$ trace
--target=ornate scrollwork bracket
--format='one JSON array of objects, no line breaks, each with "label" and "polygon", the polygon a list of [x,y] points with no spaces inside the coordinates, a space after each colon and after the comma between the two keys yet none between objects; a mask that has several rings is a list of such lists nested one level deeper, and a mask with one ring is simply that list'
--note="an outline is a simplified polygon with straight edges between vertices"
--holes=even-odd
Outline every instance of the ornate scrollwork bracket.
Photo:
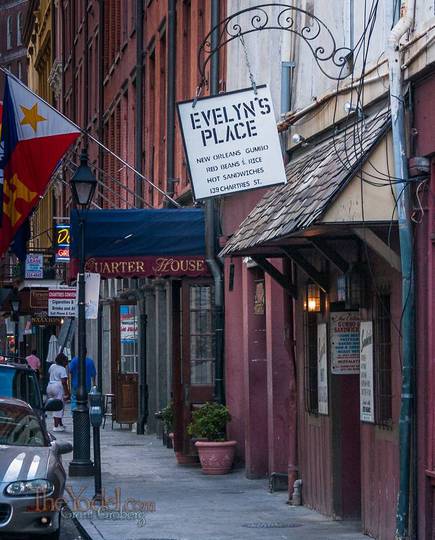
[{"label": "ornate scrollwork bracket", "polygon": [[[219,22],[206,36],[200,45],[198,52],[198,67],[201,77],[200,87],[207,83],[206,68],[213,55],[229,42],[251,33],[267,30],[283,30],[291,32],[303,39],[310,49],[317,64],[324,75],[333,80],[341,80],[347,77],[349,73],[345,68],[353,51],[346,47],[338,47],[333,34],[323,21],[314,15],[304,10],[287,4],[277,3],[268,3],[247,8],[232,14]],[[336,74],[330,73],[326,70],[328,62],[336,68]],[[303,26],[298,24],[298,18],[305,21]],[[269,8],[279,8],[279,12],[272,12]]]}]

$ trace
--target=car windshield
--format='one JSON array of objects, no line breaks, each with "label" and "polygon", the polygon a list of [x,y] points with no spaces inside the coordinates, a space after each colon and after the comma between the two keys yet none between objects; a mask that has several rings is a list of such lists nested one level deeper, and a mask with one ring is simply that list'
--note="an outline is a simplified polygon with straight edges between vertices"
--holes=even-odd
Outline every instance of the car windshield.
[{"label": "car windshield", "polygon": [[3,366],[0,370],[0,397],[11,397],[20,399],[30,404],[33,408],[38,409],[42,408],[41,396],[38,384],[33,373],[31,371],[24,369],[17,369],[11,366]]},{"label": "car windshield", "polygon": [[0,403],[0,445],[25,446],[34,446],[39,447],[46,446],[47,442],[38,420],[34,414],[26,408],[10,404]]}]

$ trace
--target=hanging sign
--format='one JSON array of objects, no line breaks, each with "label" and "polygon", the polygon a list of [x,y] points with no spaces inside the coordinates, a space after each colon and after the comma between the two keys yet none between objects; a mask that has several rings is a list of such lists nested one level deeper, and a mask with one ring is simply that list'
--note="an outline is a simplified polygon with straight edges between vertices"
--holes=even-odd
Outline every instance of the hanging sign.
[{"label": "hanging sign", "polygon": [[360,353],[359,349],[360,333],[360,320],[359,313],[355,312],[334,312],[330,314],[331,332],[331,372],[336,375],[359,374]]},{"label": "hanging sign", "polygon": [[178,113],[183,136],[183,141],[189,167],[195,198],[201,199],[229,194],[286,183],[286,178],[276,121],[270,92],[267,85],[257,86],[257,94],[250,88],[197,100],[195,105],[193,101],[177,103]]},{"label": "hanging sign", "polygon": [[373,365],[373,325],[372,321],[362,321],[360,324],[360,417],[361,421],[375,423],[374,404],[374,388]]},{"label": "hanging sign", "polygon": [[25,279],[43,279],[43,254],[27,254],[25,264]]},{"label": "hanging sign", "polygon": [[325,322],[317,325],[317,358],[318,362],[317,369],[318,391],[318,414],[328,415],[329,410],[328,407],[328,379],[327,356],[327,326]]},{"label": "hanging sign", "polygon": [[85,319],[97,319],[98,315],[99,296],[100,288],[100,281],[101,277],[99,273],[85,273]]},{"label": "hanging sign", "polygon": [[60,289],[49,289],[48,296],[48,317],[75,317],[76,311],[76,288],[62,288]]}]

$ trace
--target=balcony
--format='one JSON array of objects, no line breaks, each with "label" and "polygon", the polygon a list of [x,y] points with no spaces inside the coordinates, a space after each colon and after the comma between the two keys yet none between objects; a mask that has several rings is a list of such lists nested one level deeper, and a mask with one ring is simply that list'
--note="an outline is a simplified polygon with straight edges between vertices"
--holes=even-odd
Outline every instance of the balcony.
[{"label": "balcony", "polygon": [[42,272],[39,277],[34,277],[28,274],[26,277],[26,270],[25,265],[21,264],[15,256],[11,254],[6,254],[0,261],[0,287],[11,287],[19,285],[24,280],[37,283],[39,281],[48,280],[65,281],[67,274],[67,263],[56,263],[53,252],[49,250],[42,250],[34,251],[30,250],[28,254],[39,254],[43,256]]}]

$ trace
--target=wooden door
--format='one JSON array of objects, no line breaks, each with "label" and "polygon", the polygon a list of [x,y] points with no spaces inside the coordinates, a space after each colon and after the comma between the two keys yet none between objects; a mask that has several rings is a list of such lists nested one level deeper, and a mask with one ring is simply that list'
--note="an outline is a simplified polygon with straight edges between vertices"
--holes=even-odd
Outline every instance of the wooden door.
[{"label": "wooden door", "polygon": [[181,286],[174,287],[174,304],[173,391],[176,414],[175,449],[187,455],[196,453],[187,434],[187,427],[190,421],[193,410],[205,403],[213,400],[215,369],[215,338],[213,328],[213,312],[214,290],[213,284],[207,280],[184,280]]},{"label": "wooden door", "polygon": [[112,336],[113,342],[112,353],[112,392],[115,396],[115,420],[119,423],[133,423],[137,421],[138,415],[138,356],[139,334],[139,314],[137,305],[132,303],[115,303],[113,307],[112,320]]}]

